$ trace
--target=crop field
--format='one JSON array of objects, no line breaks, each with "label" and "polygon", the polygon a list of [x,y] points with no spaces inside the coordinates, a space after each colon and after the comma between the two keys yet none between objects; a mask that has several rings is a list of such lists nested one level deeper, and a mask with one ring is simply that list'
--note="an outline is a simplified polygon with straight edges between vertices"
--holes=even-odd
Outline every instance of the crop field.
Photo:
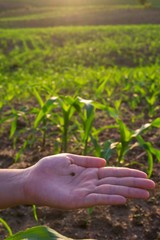
[{"label": "crop field", "polygon": [[[0,168],[25,168],[35,163],[42,157],[63,152],[68,152],[77,154],[99,156],[105,158],[107,166],[125,166],[139,169],[144,171],[157,183],[155,192],[151,192],[151,198],[146,202],[138,200],[130,201],[124,206],[114,207],[96,207],[90,215],[86,210],[66,211],[37,207],[38,224],[34,218],[36,214],[31,206],[21,206],[14,208],[0,211],[0,239],[4,239],[11,234],[10,227],[14,233],[36,225],[46,225],[66,236],[74,239],[89,238],[100,240],[125,240],[158,240],[160,236],[159,224],[160,218],[160,181],[159,176],[160,164],[160,36],[159,1],[150,1],[153,8],[145,8],[134,1],[107,1],[84,1],[80,4],[72,1],[66,1],[67,7],[62,0],[58,2],[48,0],[46,6],[42,0],[37,3],[37,1],[11,1],[0,1],[0,22]],[[128,18],[128,12],[132,17]]]}]

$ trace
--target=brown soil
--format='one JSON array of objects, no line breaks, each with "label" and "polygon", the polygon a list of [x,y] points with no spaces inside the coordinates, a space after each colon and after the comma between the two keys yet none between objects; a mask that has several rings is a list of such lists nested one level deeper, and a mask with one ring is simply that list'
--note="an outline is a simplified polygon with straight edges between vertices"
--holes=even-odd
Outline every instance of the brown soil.
[{"label": "brown soil", "polygon": [[[127,8],[129,9],[114,9],[110,10],[104,9],[104,11],[103,12],[98,9],[93,12],[90,13],[90,10],[82,12],[77,10],[69,15],[62,16],[58,17],[51,17],[39,19],[29,19],[29,18],[25,20],[21,19],[17,20],[12,20],[7,19],[6,21],[0,21],[0,27],[3,28],[15,28],[44,27],[63,26],[72,25],[70,26],[87,25],[116,25],[129,24],[127,25],[134,24],[159,24],[160,22],[160,8],[156,8],[142,9]],[[8,15],[5,12],[6,16]]]}]

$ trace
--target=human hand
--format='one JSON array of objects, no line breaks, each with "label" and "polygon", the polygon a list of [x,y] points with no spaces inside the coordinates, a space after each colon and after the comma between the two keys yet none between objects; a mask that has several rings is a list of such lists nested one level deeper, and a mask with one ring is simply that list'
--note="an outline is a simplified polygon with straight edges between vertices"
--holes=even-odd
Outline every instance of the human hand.
[{"label": "human hand", "polygon": [[145,173],[134,169],[111,167],[105,167],[105,160],[100,158],[75,155],[65,153],[67,154],[60,154],[46,157],[42,159],[36,164],[25,171],[28,171],[24,187],[25,198],[28,204],[33,204],[63,209],[71,209],[91,207],[97,205],[112,205],[125,204],[128,198],[136,198],[147,199],[149,196],[147,189],[152,189],[156,186],[153,181],[148,179]]}]

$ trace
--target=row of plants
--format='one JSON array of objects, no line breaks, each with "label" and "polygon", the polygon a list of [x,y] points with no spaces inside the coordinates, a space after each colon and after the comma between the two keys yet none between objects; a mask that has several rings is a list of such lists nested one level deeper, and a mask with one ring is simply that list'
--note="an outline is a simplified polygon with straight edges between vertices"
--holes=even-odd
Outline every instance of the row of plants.
[{"label": "row of plants", "polygon": [[[41,148],[45,148],[47,139],[54,139],[54,154],[60,152],[68,152],[70,143],[74,141],[84,155],[92,153],[97,156],[104,157],[108,162],[112,154],[114,150],[117,154],[116,161],[116,165],[125,164],[125,156],[136,147],[140,147],[145,150],[148,157],[148,175],[151,176],[153,168],[153,159],[160,161],[160,151],[154,147],[150,142],[145,141],[142,134],[154,127],[159,128],[160,126],[160,117],[145,123],[136,130],[130,129],[121,118],[120,105],[122,101],[116,101],[116,107],[112,107],[107,104],[104,104],[90,100],[87,100],[80,97],[63,96],[51,97],[44,101],[36,89],[34,89],[33,92],[39,106],[27,110],[24,106],[20,111],[13,108],[8,113],[6,117],[2,118],[1,122],[5,126],[10,123],[10,128],[9,139],[12,139],[14,148],[16,149],[16,145],[20,137],[24,135],[25,140],[20,149],[16,154],[15,161],[17,161],[25,149],[34,145],[40,144]],[[118,139],[107,139],[103,142],[101,142],[99,137],[102,133],[107,135],[107,129],[111,129],[119,134]],[[115,120],[111,124],[106,124],[102,126],[95,126],[96,116],[100,117],[100,116],[106,116],[106,123],[108,116]],[[21,121],[25,122],[25,126],[21,128],[19,125]]]},{"label": "row of plants", "polygon": [[147,26],[144,25],[140,26],[101,26],[97,28],[95,27],[64,27],[44,29],[0,30],[1,39],[0,40],[0,69],[1,73],[5,74],[10,71],[11,75],[19,70],[27,71],[35,75],[39,71],[43,72],[47,69],[52,69],[61,72],[65,69],[70,68],[75,68],[76,66],[93,67],[101,67],[99,66],[110,67],[119,66],[121,67],[126,66],[130,67],[145,66],[156,64],[159,65],[160,60],[159,55],[160,48],[159,37],[159,26],[157,25]]},{"label": "row of plants", "polygon": [[[133,122],[141,118],[155,118],[159,112],[159,100],[160,96],[159,92],[160,82],[160,69],[157,65],[149,67],[127,68],[119,68],[115,67],[106,69],[102,67],[100,68],[92,68],[76,67],[76,69],[71,68],[61,72],[55,71],[51,69],[44,71],[41,76],[23,71],[21,69],[12,74],[0,75],[0,88],[3,89],[0,99],[0,105],[2,113],[1,118],[10,115],[10,112],[4,111],[7,105],[9,109],[14,109],[14,103],[16,103],[20,106],[16,110],[26,109],[23,111],[29,112],[28,108],[30,108],[31,102],[31,98],[37,107],[37,99],[35,103],[35,96],[33,89],[35,89],[44,101],[53,96],[69,95],[74,96],[80,96],[86,99],[91,99],[98,102],[112,107],[119,108],[125,112],[130,112],[130,117]],[[24,103],[22,107],[21,103],[22,99]],[[140,110],[141,106],[143,107],[143,111]]]}]

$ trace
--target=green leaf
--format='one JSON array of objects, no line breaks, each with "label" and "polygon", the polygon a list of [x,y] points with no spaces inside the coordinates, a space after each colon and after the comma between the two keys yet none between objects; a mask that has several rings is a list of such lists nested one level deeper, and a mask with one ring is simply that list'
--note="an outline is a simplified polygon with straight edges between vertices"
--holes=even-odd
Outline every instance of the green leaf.
[{"label": "green leaf", "polygon": [[0,221],[4,226],[7,230],[10,236],[12,236],[12,234],[13,234],[11,229],[7,222],[2,218],[0,218]]},{"label": "green leaf", "polygon": [[148,177],[150,177],[152,173],[153,169],[153,156],[154,154],[157,158],[159,162],[160,160],[160,151],[154,148],[150,142],[143,141],[145,140],[139,135],[138,137],[137,135],[137,139],[139,143],[145,150],[147,154],[148,158]]},{"label": "green leaf", "polygon": [[7,117],[2,117],[4,118],[0,119],[0,124],[4,124],[3,123],[8,121],[11,117],[12,116],[5,116]]},{"label": "green leaf", "polygon": [[108,77],[104,78],[106,79],[102,79],[104,80],[101,82],[96,90],[96,94],[101,95],[106,88],[107,87],[105,87],[108,80]]},{"label": "green leaf", "polygon": [[50,228],[49,228],[45,226],[35,226],[37,227],[33,227],[22,232],[20,232],[14,235],[7,238],[6,240],[71,240],[71,238],[66,238],[68,237],[63,236]]},{"label": "green leaf", "polygon": [[144,147],[145,143],[144,139],[139,135],[136,136],[136,137],[138,141],[138,142],[140,145],[140,146]]},{"label": "green leaf", "polygon": [[[60,234],[54,230],[48,227],[44,226],[37,226],[18,233],[7,238],[4,240],[72,240],[74,239],[70,238],[64,236]],[[89,239],[92,240],[94,239]]]},{"label": "green leaf", "polygon": [[85,108],[84,117],[83,116],[84,128],[84,134],[83,141],[86,141],[88,139],[92,126],[94,118],[94,107],[92,103],[92,100],[89,100],[83,99],[79,97],[78,100],[79,98],[80,103],[83,103]]},{"label": "green leaf", "polygon": [[154,154],[159,162],[160,162],[160,150],[156,149],[152,147],[152,154]]},{"label": "green leaf", "polygon": [[40,105],[40,107],[43,107],[44,103],[40,95],[36,89],[35,87],[33,90],[33,92],[35,96],[38,101],[38,102]]},{"label": "green leaf", "polygon": [[88,208],[87,210],[89,214],[90,215],[91,215],[93,211],[93,207]]},{"label": "green leaf", "polygon": [[11,125],[10,134],[9,138],[11,139],[14,135],[16,131],[17,127],[17,122],[18,116],[15,116],[15,117],[12,122]]},{"label": "green leaf", "polygon": [[37,128],[40,123],[44,117],[46,117],[48,112],[50,111],[53,106],[53,104],[57,99],[57,97],[53,97],[49,99],[48,99],[39,112],[37,117],[34,122],[34,128]]},{"label": "green leaf", "polygon": [[159,128],[160,126],[160,118],[157,118],[154,120],[153,121],[151,124],[153,126]]},{"label": "green leaf", "polygon": [[132,137],[132,133],[128,128],[123,121],[119,120],[118,119],[120,134],[120,140],[122,143],[125,142],[129,142],[130,141]]},{"label": "green leaf", "polygon": [[15,157],[15,161],[16,163],[19,159],[21,155],[24,151],[29,143],[27,139],[23,144],[19,151],[18,152]]},{"label": "green leaf", "polygon": [[117,99],[119,100],[115,100],[114,103],[115,108],[118,113],[119,110],[121,105],[122,99]]},{"label": "green leaf", "polygon": [[102,157],[107,161],[109,160],[112,155],[113,151],[112,144],[113,142],[110,140],[106,141],[104,144],[104,148],[102,153]]},{"label": "green leaf", "polygon": [[38,218],[36,205],[33,205],[32,207],[34,218],[38,223]]},{"label": "green leaf", "polygon": [[148,166],[149,164],[148,171],[148,177],[150,178],[152,174],[153,168],[153,158],[152,154],[148,151],[147,150],[148,160]]},{"label": "green leaf", "polygon": [[98,140],[91,135],[90,138],[91,136],[91,140],[93,144],[95,152],[94,155],[99,157],[100,155],[101,157],[101,147]]},{"label": "green leaf", "polygon": [[86,116],[85,127],[84,131],[85,129],[85,132],[84,136],[86,140],[87,139],[90,133],[92,126],[92,125],[94,118],[94,106],[90,104],[89,104],[85,106],[86,108]]},{"label": "green leaf", "polygon": [[95,111],[94,106],[92,102],[92,100],[88,100],[78,97],[79,103],[83,103],[82,104],[84,107],[83,114],[81,114],[81,116],[83,123],[83,135],[82,140],[84,144],[84,153],[82,154],[86,155],[87,153],[87,146],[89,137],[91,133],[93,123],[94,119],[94,115]]},{"label": "green leaf", "polygon": [[119,114],[116,108],[111,107],[107,105],[99,103],[95,102],[97,103],[94,103],[94,105],[96,108],[107,112],[108,115],[114,119],[118,119]]},{"label": "green leaf", "polygon": [[157,149],[153,147],[151,143],[149,142],[144,141],[144,140],[141,136],[137,136],[137,139],[139,143],[145,150],[150,152],[151,154],[155,155],[158,161],[160,162],[160,150]]}]

